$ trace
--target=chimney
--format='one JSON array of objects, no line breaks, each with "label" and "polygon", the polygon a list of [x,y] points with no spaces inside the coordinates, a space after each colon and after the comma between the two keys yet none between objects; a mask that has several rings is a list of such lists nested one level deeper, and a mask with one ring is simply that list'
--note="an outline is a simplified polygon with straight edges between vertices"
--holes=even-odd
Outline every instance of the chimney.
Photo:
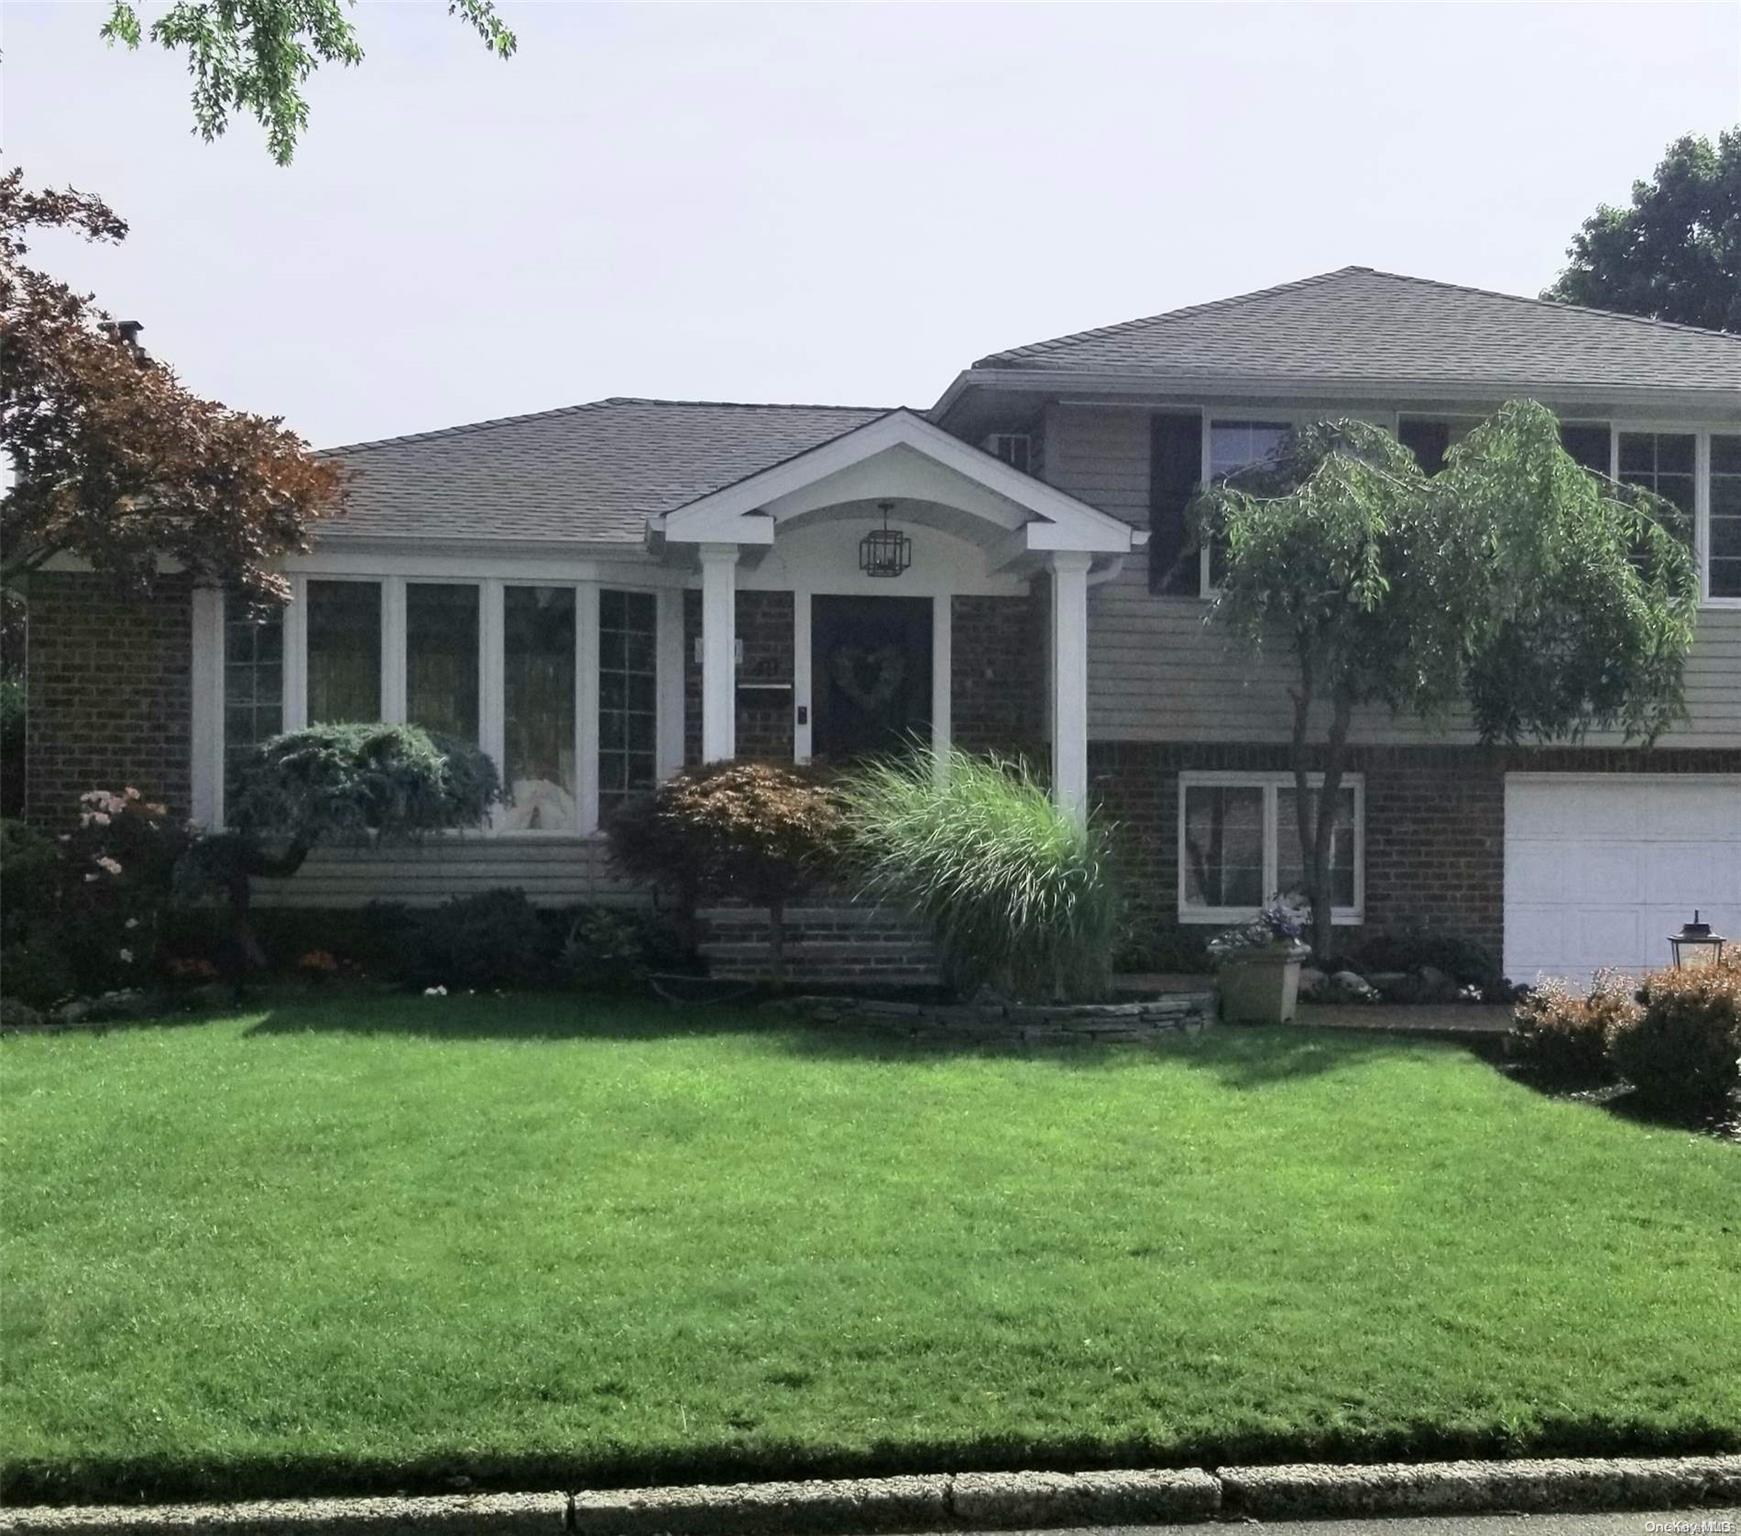
[{"label": "chimney", "polygon": [[142,365],[150,361],[138,339],[144,323],[136,320],[102,321],[100,327],[111,339],[131,350]]}]

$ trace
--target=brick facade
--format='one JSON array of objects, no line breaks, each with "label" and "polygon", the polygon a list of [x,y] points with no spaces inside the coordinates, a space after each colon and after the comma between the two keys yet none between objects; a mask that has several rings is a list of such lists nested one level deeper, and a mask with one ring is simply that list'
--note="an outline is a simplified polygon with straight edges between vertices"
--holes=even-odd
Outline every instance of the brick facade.
[{"label": "brick facade", "polygon": [[[744,649],[737,675],[739,683],[792,683],[794,678],[794,596],[788,591],[739,590],[735,596],[736,637]],[[789,688],[785,691],[740,689],[736,697],[736,744],[739,757],[791,762],[794,751],[794,697]],[[701,762],[701,666],[696,654],[701,637],[701,594],[697,589],[684,592],[684,763],[693,767]]]},{"label": "brick facade", "polygon": [[1036,582],[1036,595],[1018,597],[956,596],[951,599],[952,651],[952,740],[964,750],[1029,754],[1043,761],[1046,736],[1045,691],[1047,649],[1044,599]]},{"label": "brick facade", "polygon": [[63,826],[75,818],[77,797],[87,789],[132,786],[167,803],[174,815],[189,815],[191,795],[191,587],[184,578],[164,578],[150,600],[123,596],[101,577],[40,571],[30,578],[27,667],[26,816],[42,826]]},{"label": "brick facade", "polygon": [[[1504,782],[1506,772],[1741,773],[1741,750],[1368,747],[1350,749],[1347,768],[1363,775],[1365,799],[1365,930],[1340,930],[1350,935],[1421,928],[1477,942],[1497,960],[1503,948]],[[1221,745],[1090,742],[1091,795],[1117,825],[1129,899],[1139,932],[1207,937],[1212,928],[1177,923],[1179,777],[1181,770],[1286,771],[1289,751],[1283,745]]]}]

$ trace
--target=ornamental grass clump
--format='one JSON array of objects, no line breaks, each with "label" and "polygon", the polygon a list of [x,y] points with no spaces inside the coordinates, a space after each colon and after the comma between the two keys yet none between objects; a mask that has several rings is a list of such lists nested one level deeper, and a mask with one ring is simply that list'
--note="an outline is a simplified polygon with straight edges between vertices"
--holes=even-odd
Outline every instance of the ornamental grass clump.
[{"label": "ornamental grass clump", "polygon": [[848,833],[867,895],[905,907],[929,922],[950,983],[965,995],[987,986],[1019,999],[1079,1001],[1104,997],[1108,991],[1119,918],[1107,829],[1093,820],[1081,821],[1055,806],[1047,790],[1018,762],[950,750],[941,761],[931,751],[873,762],[849,776],[843,787]]}]

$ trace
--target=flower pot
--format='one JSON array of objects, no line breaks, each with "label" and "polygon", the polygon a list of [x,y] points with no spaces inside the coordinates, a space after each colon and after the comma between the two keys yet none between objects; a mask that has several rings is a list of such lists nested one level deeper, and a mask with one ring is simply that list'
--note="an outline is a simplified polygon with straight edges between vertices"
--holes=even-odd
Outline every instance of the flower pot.
[{"label": "flower pot", "polygon": [[1221,957],[1217,974],[1221,1019],[1229,1023],[1280,1024],[1292,1021],[1296,1010],[1301,962],[1309,953],[1305,946],[1289,943],[1263,948],[1246,949]]}]

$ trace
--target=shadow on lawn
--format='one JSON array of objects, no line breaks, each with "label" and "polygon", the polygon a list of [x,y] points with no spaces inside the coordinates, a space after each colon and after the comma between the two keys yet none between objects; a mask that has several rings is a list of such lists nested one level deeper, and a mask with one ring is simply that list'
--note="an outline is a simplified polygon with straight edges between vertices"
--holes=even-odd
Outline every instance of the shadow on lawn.
[{"label": "shadow on lawn", "polygon": [[274,1007],[245,1032],[251,1037],[330,1033],[471,1042],[651,1041],[692,1037],[739,1036],[815,1059],[931,1062],[968,1057],[1029,1060],[1072,1072],[1121,1071],[1163,1061],[1210,1072],[1224,1085],[1241,1091],[1315,1077],[1372,1061],[1469,1049],[1461,1042],[1300,1027],[1258,1028],[1213,1025],[1200,1034],[1162,1036],[1152,1045],[1023,1045],[974,1040],[921,1042],[863,1023],[817,1024],[773,1009],[748,1006],[700,1007],[639,999],[537,994],[430,997],[408,996],[337,996]]}]

